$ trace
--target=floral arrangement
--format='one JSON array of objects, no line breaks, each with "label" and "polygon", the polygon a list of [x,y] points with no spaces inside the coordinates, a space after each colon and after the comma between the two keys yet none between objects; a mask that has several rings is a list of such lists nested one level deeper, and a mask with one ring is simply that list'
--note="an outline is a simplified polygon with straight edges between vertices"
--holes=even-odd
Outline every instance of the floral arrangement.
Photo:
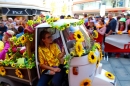
[{"label": "floral arrangement", "polygon": [[87,78],[88,79],[83,79],[85,80],[81,81],[80,86],[93,86],[91,85],[92,81],[91,80]]},{"label": "floral arrangement", "polygon": [[20,70],[16,69],[15,72],[15,74],[18,76],[16,77],[23,78],[24,77]]},{"label": "floral arrangement", "polygon": [[112,73],[108,72],[105,72],[105,76],[110,79],[113,80],[115,79],[115,77]]}]

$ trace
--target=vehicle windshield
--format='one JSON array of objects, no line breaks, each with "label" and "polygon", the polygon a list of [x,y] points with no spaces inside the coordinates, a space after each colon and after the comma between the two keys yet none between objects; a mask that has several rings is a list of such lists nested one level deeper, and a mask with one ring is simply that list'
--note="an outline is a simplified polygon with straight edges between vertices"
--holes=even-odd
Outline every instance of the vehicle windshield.
[{"label": "vehicle windshield", "polygon": [[76,56],[81,56],[85,55],[90,51],[91,47],[92,46],[94,42],[91,38],[86,28],[82,25],[81,26],[77,26],[75,27],[71,26],[67,29],[64,30],[63,33],[67,47],[68,50],[70,54],[72,53],[76,53],[80,52],[83,54],[81,55],[73,55]]}]

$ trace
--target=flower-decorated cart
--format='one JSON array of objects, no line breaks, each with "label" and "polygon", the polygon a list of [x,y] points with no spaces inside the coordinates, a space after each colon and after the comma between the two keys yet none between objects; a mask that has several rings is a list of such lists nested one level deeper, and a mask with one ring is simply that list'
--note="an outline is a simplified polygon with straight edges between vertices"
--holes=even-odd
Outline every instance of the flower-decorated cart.
[{"label": "flower-decorated cart", "polygon": [[59,37],[61,40],[60,45],[57,41],[56,43],[61,47],[64,46],[66,55],[65,56],[65,60],[64,62],[66,70],[66,73],[68,73],[69,86],[116,86],[116,77],[111,73],[103,69],[102,70],[102,65],[100,62],[102,59],[102,51],[99,43],[94,42],[94,38],[97,38],[97,34],[98,35],[96,31],[91,35],[88,33],[84,25],[82,24],[84,23],[83,20],[69,19],[63,19],[55,21],[51,18],[46,21],[46,23],[39,24],[36,28],[37,28],[35,32],[35,38],[37,38],[37,40],[35,40],[35,58],[38,76],[40,79],[40,76],[39,63],[37,50],[39,41],[39,34],[42,30],[46,30],[51,31],[52,35],[54,39],[52,40],[59,40]]}]

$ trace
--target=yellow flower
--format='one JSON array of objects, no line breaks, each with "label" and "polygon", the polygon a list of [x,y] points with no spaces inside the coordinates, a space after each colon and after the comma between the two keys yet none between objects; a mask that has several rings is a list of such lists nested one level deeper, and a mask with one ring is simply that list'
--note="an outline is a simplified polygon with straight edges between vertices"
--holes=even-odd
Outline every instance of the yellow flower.
[{"label": "yellow flower", "polygon": [[76,42],[75,47],[76,54],[80,57],[80,55],[81,57],[83,53],[84,53],[82,44],[80,42]]},{"label": "yellow flower", "polygon": [[29,41],[33,41],[33,38],[31,37],[30,36]]},{"label": "yellow flower", "polygon": [[93,36],[94,38],[98,38],[98,33],[95,29],[93,32]]},{"label": "yellow flower", "polygon": [[12,62],[11,67],[15,67],[15,64],[13,63]]},{"label": "yellow flower", "polygon": [[93,86],[91,84],[91,80],[89,79],[84,79],[80,84],[80,86]]},{"label": "yellow flower", "polygon": [[74,39],[75,37],[76,41],[83,42],[84,41],[84,37],[82,33],[80,33],[82,32],[78,30],[78,32],[77,30],[74,34]]},{"label": "yellow flower", "polygon": [[0,68],[0,74],[1,76],[5,76],[6,74],[5,68],[2,66]]},{"label": "yellow flower", "polygon": [[100,61],[100,57],[97,61],[96,66],[98,68]]},{"label": "yellow flower", "polygon": [[65,64],[68,62],[65,60],[64,63]]},{"label": "yellow flower", "polygon": [[112,73],[108,72],[105,72],[105,76],[109,78],[110,79],[114,80],[115,78],[115,77]]},{"label": "yellow flower", "polygon": [[15,72],[15,74],[18,76],[16,77],[23,78],[23,76],[20,70],[16,69]]},{"label": "yellow flower", "polygon": [[69,72],[69,70],[66,70],[67,75]]},{"label": "yellow flower", "polygon": [[92,64],[96,63],[97,62],[97,58],[94,53],[93,51],[90,51],[88,55],[88,61]]},{"label": "yellow flower", "polygon": [[117,34],[121,35],[122,33],[122,31],[118,31]]},{"label": "yellow flower", "polygon": [[66,24],[67,27],[65,28],[69,28],[70,26],[70,24]]},{"label": "yellow flower", "polygon": [[99,43],[94,43],[94,44],[98,49],[99,51],[101,48],[101,47]]},{"label": "yellow flower", "polygon": [[24,35],[20,37],[20,40],[22,44],[25,44],[27,41],[27,39]]},{"label": "yellow flower", "polygon": [[24,57],[27,53],[26,50],[23,54]]},{"label": "yellow flower", "polygon": [[70,53],[71,56],[75,56],[75,52],[73,51],[71,52]]}]

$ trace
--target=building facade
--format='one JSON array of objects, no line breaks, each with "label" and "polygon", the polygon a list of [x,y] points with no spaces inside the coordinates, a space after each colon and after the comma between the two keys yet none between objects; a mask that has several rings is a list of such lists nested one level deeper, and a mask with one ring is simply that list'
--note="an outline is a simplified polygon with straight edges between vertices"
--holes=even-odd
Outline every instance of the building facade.
[{"label": "building facade", "polygon": [[73,13],[82,14],[86,13],[91,14],[96,14],[100,13],[100,8],[102,3],[105,4],[105,9],[106,13],[111,12],[116,13],[125,12],[130,10],[130,0],[73,0],[73,5],[72,9]]},{"label": "building facade", "polygon": [[44,6],[44,0],[0,0],[0,17],[3,19],[7,19],[7,17],[11,17],[15,18],[13,17],[26,16],[26,17],[29,16],[38,15],[42,12],[49,12],[50,10],[50,9]]}]

